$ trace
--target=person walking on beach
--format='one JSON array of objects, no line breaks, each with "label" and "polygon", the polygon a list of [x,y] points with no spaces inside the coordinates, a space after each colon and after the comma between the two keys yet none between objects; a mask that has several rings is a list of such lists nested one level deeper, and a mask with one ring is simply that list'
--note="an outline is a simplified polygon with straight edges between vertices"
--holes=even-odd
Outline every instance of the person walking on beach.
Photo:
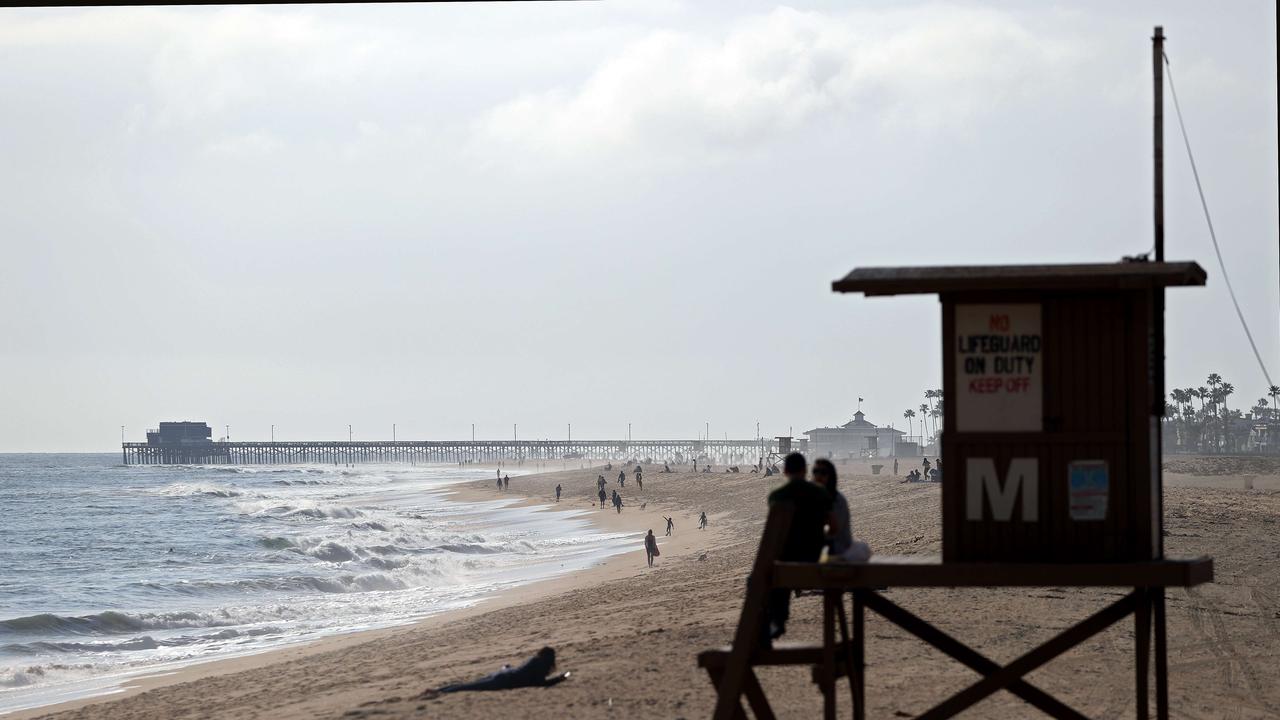
[{"label": "person walking on beach", "polygon": [[638,471],[636,474],[636,480],[637,486],[640,491],[643,491],[643,484],[641,475]]},{"label": "person walking on beach", "polygon": [[893,472],[894,476],[897,476],[899,472],[899,463],[897,458],[895,456],[893,463]]},{"label": "person walking on beach", "polygon": [[561,497],[562,489],[561,485],[557,484],[556,489],[555,487],[556,502],[559,502]]},{"label": "person walking on beach", "polygon": [[674,526],[673,518],[663,516],[666,521],[666,536],[671,536]]},{"label": "person walking on beach", "polygon": [[925,457],[922,463],[923,471],[923,476],[927,479],[929,476],[929,472],[931,464],[927,457]]},{"label": "person walking on beach", "polygon": [[496,482],[497,484],[497,488],[500,492],[501,491],[503,490],[503,486],[501,477],[498,477]]},{"label": "person walking on beach", "polygon": [[652,568],[654,564],[654,558],[660,555],[657,545],[656,538],[653,533],[652,529],[649,529],[644,541],[647,559],[648,567]]},{"label": "person walking on beach", "polygon": [[509,484],[510,480],[509,475],[503,477],[504,490],[509,490]]},{"label": "person walking on beach", "polygon": [[702,511],[700,515],[699,524],[700,530],[705,530],[708,524],[708,520],[705,511]]},{"label": "person walking on beach", "polygon": [[638,464],[634,471],[635,479],[638,485],[642,480],[642,469]]},{"label": "person walking on beach", "polygon": [[617,513],[620,514],[623,503],[622,496],[615,491],[613,498],[613,503],[615,507]]},{"label": "person walking on beach", "polygon": [[598,495],[600,503],[600,509],[604,509],[607,496],[605,490],[601,487],[598,492]]},{"label": "person walking on beach", "polygon": [[619,474],[618,481],[619,485],[623,487],[625,486],[626,473],[625,470],[621,470]]}]

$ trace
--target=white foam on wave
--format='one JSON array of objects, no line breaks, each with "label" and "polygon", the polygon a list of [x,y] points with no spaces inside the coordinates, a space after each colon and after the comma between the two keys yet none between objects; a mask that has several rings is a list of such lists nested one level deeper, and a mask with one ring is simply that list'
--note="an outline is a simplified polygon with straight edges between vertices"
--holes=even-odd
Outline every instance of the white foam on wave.
[{"label": "white foam on wave", "polygon": [[272,469],[226,472],[237,479],[226,483],[205,478],[211,468],[192,470],[197,478],[160,487],[154,494],[186,499],[200,507],[218,510],[231,530],[244,534],[241,557],[218,555],[222,565],[189,577],[168,577],[162,572],[133,585],[151,604],[143,611],[109,611],[80,615],[30,615],[0,621],[0,714],[49,692],[100,692],[125,674],[270,648],[330,634],[403,623],[436,612],[467,605],[504,588],[585,568],[618,551],[631,536],[596,532],[576,513],[542,513],[505,499],[481,503],[453,503],[432,492],[460,479],[441,469]]}]

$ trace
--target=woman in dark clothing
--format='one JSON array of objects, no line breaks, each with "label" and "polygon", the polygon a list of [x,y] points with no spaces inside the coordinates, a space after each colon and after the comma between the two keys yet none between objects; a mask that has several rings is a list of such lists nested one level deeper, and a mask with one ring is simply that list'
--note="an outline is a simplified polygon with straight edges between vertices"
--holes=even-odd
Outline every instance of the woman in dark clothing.
[{"label": "woman in dark clothing", "polygon": [[656,539],[651,528],[647,534],[644,541],[647,558],[648,566],[653,567],[653,559],[660,555],[657,545]]}]

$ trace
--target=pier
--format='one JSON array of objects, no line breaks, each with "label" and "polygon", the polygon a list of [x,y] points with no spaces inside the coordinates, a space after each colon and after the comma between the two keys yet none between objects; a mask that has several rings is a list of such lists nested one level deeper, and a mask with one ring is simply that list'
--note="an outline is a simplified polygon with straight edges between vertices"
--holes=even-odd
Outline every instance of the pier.
[{"label": "pier", "polygon": [[157,440],[144,443],[121,443],[124,465],[277,465],[300,464],[415,463],[478,463],[589,459],[622,461],[634,459],[650,463],[686,463],[697,457],[718,464],[753,464],[779,450],[777,439],[727,440],[574,440],[380,441],[299,441],[241,442],[198,440],[164,442]]}]

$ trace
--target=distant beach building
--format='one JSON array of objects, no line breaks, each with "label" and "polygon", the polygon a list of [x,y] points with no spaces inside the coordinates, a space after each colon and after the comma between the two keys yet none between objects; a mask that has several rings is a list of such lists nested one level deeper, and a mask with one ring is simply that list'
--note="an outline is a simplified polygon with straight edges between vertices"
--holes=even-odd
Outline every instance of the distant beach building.
[{"label": "distant beach building", "polygon": [[895,444],[899,444],[905,432],[891,428],[878,426],[866,420],[864,413],[858,410],[852,420],[838,427],[824,427],[812,429],[805,432],[808,439],[808,449],[813,456],[842,459],[861,457],[891,457],[894,453]]},{"label": "distant beach building", "polygon": [[203,443],[208,443],[212,441],[212,432],[210,426],[205,422],[180,421],[176,422],[159,422],[159,428],[147,431],[147,445],[159,445]]}]

